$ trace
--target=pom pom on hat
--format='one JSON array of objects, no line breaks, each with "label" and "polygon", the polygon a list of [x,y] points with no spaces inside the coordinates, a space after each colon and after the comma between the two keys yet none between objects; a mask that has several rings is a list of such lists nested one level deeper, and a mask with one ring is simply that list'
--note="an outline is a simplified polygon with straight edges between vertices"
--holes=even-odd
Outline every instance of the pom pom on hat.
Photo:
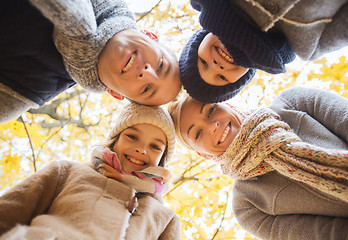
[{"label": "pom pom on hat", "polygon": [[225,101],[233,97],[239,93],[245,85],[247,85],[252,79],[255,74],[256,69],[249,69],[238,81],[222,86],[217,86],[211,85],[205,82],[200,76],[197,64],[198,64],[198,49],[200,44],[204,38],[209,32],[203,29],[196,31],[185,46],[180,56],[179,63],[181,79],[183,85],[189,95],[195,99],[201,102],[208,103],[212,103]]},{"label": "pom pom on hat", "polygon": [[175,146],[175,130],[173,122],[167,110],[160,106],[150,106],[142,105],[132,102],[123,107],[116,121],[115,125],[108,135],[108,140],[114,139],[117,136],[124,130],[127,128],[137,124],[150,124],[155,126],[161,129],[165,134],[167,138],[167,149],[165,159],[165,163],[163,163],[163,166],[170,160],[174,152]]}]

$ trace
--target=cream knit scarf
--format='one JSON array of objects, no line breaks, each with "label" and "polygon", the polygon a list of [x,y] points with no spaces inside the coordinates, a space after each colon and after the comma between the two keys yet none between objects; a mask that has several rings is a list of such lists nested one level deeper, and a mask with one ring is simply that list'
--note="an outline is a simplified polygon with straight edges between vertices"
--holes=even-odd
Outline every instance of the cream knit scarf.
[{"label": "cream knit scarf", "polygon": [[275,171],[294,180],[305,183],[325,193],[329,194],[348,203],[348,151],[322,148],[302,142],[300,138],[292,132],[289,125],[281,120],[279,116],[272,110],[268,108],[264,108],[247,114],[240,131],[225,153],[214,158],[221,166],[223,173],[231,176],[236,179],[248,179],[265,174],[271,171]]}]

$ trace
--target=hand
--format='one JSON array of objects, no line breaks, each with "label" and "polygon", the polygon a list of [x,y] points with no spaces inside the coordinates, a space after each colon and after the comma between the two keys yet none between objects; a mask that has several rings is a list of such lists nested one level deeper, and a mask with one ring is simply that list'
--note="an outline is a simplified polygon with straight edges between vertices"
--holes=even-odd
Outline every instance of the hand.
[{"label": "hand", "polygon": [[121,182],[122,182],[122,174],[117,171],[113,168],[107,164],[103,164],[105,163],[101,164],[101,168],[102,167],[105,169],[104,176],[112,178]]},{"label": "hand", "polygon": [[170,181],[171,177],[171,173],[168,171],[166,171],[162,177],[163,181],[163,183],[168,183]]}]

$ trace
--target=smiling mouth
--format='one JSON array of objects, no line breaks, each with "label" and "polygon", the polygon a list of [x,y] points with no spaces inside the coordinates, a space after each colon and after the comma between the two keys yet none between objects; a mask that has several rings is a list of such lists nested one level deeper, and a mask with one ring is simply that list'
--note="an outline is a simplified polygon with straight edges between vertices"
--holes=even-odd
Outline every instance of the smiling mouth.
[{"label": "smiling mouth", "polygon": [[127,155],[125,155],[126,159],[135,164],[140,166],[144,166],[146,163],[140,160],[139,160]]},{"label": "smiling mouth", "polygon": [[125,73],[126,72],[132,67],[135,60],[137,56],[137,52],[135,51],[131,56],[126,64],[121,71],[121,73]]},{"label": "smiling mouth", "polygon": [[223,58],[228,62],[232,64],[234,64],[234,62],[231,56],[220,48],[218,47],[216,47],[216,49],[220,56]]},{"label": "smiling mouth", "polygon": [[226,126],[226,127],[218,143],[219,144],[223,143],[225,140],[231,128],[230,123]]}]

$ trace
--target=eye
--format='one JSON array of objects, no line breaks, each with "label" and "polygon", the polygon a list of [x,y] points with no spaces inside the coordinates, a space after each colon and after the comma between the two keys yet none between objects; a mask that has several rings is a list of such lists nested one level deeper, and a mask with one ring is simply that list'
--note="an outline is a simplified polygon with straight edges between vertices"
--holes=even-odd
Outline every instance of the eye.
[{"label": "eye", "polygon": [[162,72],[162,71],[164,67],[164,62],[162,57],[161,60],[161,61],[157,71],[158,73]]},{"label": "eye", "polygon": [[133,140],[137,140],[137,137],[133,135],[129,134],[125,135],[129,138]]},{"label": "eye", "polygon": [[195,139],[196,141],[199,137],[199,135],[200,137],[202,133],[202,129],[200,129],[196,134]]},{"label": "eye", "polygon": [[224,76],[219,74],[218,77],[223,80],[226,81],[228,80],[224,77]]},{"label": "eye", "polygon": [[161,149],[158,145],[154,144],[149,145],[152,146],[150,147],[156,150],[161,150]]},{"label": "eye", "polygon": [[141,93],[141,95],[145,94],[149,91],[151,86],[150,87],[150,83],[148,86],[147,84]]},{"label": "eye", "polygon": [[210,118],[214,111],[216,107],[216,104],[215,104],[211,106],[208,111],[207,117]]},{"label": "eye", "polygon": [[204,65],[207,66],[208,66],[208,63],[206,61],[199,57],[200,62]]}]

